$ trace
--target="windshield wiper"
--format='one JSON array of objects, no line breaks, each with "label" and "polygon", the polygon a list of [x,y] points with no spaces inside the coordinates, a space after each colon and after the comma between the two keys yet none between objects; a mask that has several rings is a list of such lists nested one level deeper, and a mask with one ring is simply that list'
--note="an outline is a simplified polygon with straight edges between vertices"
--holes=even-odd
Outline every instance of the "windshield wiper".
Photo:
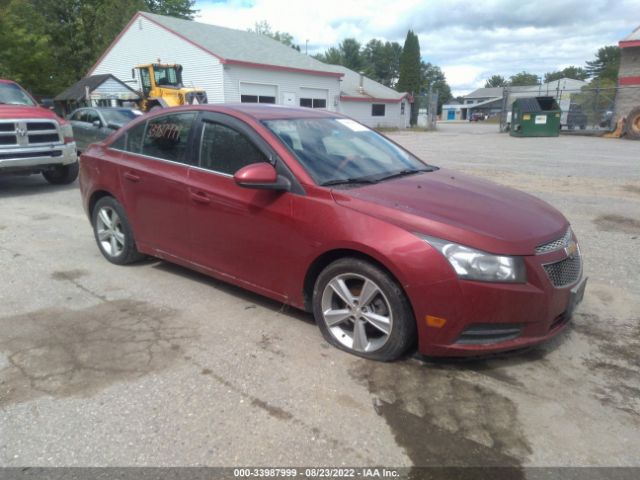
[{"label": "windshield wiper", "polygon": [[377,180],[368,179],[364,178],[348,178],[344,179],[336,179],[327,181],[320,184],[322,186],[329,186],[345,184],[369,184],[376,183]]},{"label": "windshield wiper", "polygon": [[399,177],[421,173],[426,172],[430,172],[434,170],[433,168],[425,168],[423,169],[405,169],[385,176],[376,178],[375,182],[376,181],[381,181]]}]

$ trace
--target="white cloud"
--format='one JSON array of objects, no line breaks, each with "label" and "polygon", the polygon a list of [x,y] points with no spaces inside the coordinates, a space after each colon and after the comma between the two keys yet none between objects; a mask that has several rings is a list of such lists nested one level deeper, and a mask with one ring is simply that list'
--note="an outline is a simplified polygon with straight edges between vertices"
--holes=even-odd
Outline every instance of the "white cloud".
[{"label": "white cloud", "polygon": [[464,0],[349,0],[324,0],[317,2],[282,0],[231,0],[212,3],[201,0],[196,5],[200,12],[197,21],[241,29],[252,28],[257,21],[266,20],[274,29],[291,33],[303,50],[308,39],[309,54],[320,52],[348,37],[354,37],[363,43],[373,38],[403,43],[407,30],[412,29],[419,35],[423,60],[442,66],[455,95],[483,85],[486,78],[495,73],[508,77],[524,69],[539,75],[571,65],[583,66],[585,61],[592,59],[598,48],[615,43],[640,23],[640,0],[539,0],[531,3],[518,0],[491,0],[471,2]]}]

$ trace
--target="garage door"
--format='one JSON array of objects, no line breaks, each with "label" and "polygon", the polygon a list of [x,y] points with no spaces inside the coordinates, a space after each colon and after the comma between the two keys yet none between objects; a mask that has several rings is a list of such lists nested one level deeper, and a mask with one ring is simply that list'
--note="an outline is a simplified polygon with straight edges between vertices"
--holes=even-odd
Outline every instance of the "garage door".
[{"label": "garage door", "polygon": [[328,90],[323,89],[319,89],[307,88],[302,87],[300,90],[300,106],[304,107],[315,108],[327,108]]},{"label": "garage door", "polygon": [[268,103],[275,104],[277,95],[277,86],[273,85],[252,83],[245,83],[241,82],[240,85],[241,103]]}]

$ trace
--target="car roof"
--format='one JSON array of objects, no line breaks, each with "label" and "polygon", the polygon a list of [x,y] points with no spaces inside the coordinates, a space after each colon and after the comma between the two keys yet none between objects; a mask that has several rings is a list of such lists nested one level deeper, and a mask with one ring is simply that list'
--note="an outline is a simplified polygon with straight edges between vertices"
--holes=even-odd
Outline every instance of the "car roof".
[{"label": "car roof", "polygon": [[[189,105],[178,107],[171,107],[171,111],[191,110],[218,112],[218,113],[241,114],[251,117],[257,120],[292,119],[327,118],[343,118],[342,115],[324,110],[301,107],[292,107],[269,104],[243,103],[223,103],[219,104]],[[163,108],[164,113],[168,113]]]}]

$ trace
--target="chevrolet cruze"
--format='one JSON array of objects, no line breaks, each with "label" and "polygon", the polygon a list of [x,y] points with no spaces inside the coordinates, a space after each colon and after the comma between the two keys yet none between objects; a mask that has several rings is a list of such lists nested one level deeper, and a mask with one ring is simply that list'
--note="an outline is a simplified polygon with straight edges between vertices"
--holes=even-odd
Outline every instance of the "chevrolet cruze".
[{"label": "chevrolet cruze", "polygon": [[139,118],[101,143],[93,144],[81,157],[80,183],[84,206],[89,215],[99,250],[112,264],[128,264],[148,255],[179,264],[312,313],[325,339],[336,347],[367,358],[389,361],[417,348],[420,353],[432,356],[461,356],[516,349],[545,341],[563,330],[585,291],[580,251],[567,219],[550,205],[527,194],[424,162],[387,138],[353,120],[334,113],[309,109],[246,104],[190,106],[165,110]]}]

